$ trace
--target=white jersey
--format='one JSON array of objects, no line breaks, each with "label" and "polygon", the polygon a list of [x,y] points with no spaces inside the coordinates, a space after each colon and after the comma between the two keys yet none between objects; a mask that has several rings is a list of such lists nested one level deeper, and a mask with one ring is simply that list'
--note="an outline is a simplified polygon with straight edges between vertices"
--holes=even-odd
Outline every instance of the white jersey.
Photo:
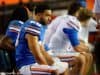
[{"label": "white jersey", "polygon": [[44,36],[44,40],[43,43],[48,45],[50,41],[50,39],[54,33],[55,33],[58,26],[62,17],[63,16],[61,16],[57,17],[57,18],[53,20],[51,24],[49,24]]},{"label": "white jersey", "polygon": [[86,43],[88,43],[89,32],[96,32],[97,30],[96,28],[97,24],[97,23],[92,17],[88,22],[86,26],[82,26],[81,29],[81,31],[79,33],[79,38],[85,42]]},{"label": "white jersey", "polygon": [[[67,28],[72,29],[73,28],[77,30],[78,31],[80,31],[80,22],[77,20],[78,19],[72,16],[65,15],[63,16],[58,17],[52,22],[51,23],[49,26],[45,35],[47,37],[43,38],[45,39],[44,43],[48,44],[50,49],[55,50],[62,51],[60,52],[64,51],[72,51],[70,52],[74,51],[69,39],[65,33],[63,32],[63,28]],[[64,53],[66,52],[62,52]]]}]

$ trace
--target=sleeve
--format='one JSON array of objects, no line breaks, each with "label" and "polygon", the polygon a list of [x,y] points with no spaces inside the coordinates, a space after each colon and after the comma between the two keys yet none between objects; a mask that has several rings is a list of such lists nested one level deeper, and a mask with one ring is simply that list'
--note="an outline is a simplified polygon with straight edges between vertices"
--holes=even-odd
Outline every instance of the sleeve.
[{"label": "sleeve", "polygon": [[66,24],[67,26],[78,31],[82,30],[81,29],[81,25],[80,22],[75,18],[77,17],[73,17],[71,18],[70,18]]},{"label": "sleeve", "polygon": [[19,32],[20,32],[20,29],[21,27],[24,23],[21,21],[13,20],[15,21],[12,21],[10,22],[6,32],[6,36],[10,37],[13,41],[15,41]]},{"label": "sleeve", "polygon": [[39,36],[40,34],[41,26],[42,25],[32,20],[30,20],[25,23],[26,28],[25,26],[25,32],[29,34],[31,34],[35,36]]},{"label": "sleeve", "polygon": [[76,47],[75,46],[79,45],[78,35],[78,31],[77,31],[74,29],[63,28],[63,31],[66,35],[66,37],[67,35],[72,45],[72,46]]}]

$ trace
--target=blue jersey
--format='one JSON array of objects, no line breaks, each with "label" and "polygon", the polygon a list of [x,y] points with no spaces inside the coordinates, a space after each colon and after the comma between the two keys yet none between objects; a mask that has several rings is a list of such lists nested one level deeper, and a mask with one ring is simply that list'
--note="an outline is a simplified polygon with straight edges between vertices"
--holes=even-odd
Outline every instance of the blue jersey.
[{"label": "blue jersey", "polygon": [[[40,34],[39,41],[43,42],[45,33],[47,28],[47,26],[42,26],[40,32]],[[44,44],[45,50],[48,51],[49,49],[48,45]]]},{"label": "blue jersey", "polygon": [[47,26],[42,26],[41,28],[39,40],[42,41],[44,40],[45,30],[46,32]]},{"label": "blue jersey", "polygon": [[6,35],[12,39],[13,43],[14,44],[15,44],[17,36],[18,36],[18,34],[20,31],[21,26],[24,24],[22,21],[14,20],[10,22],[6,32]]},{"label": "blue jersey", "polygon": [[[39,41],[43,42],[44,40],[45,34],[47,27],[48,26],[42,26],[41,29],[40,34]],[[44,47],[46,51],[50,50],[47,44],[44,44]]]},{"label": "blue jersey", "polygon": [[[21,25],[22,27],[24,23],[22,21],[16,20],[14,20],[10,22],[6,32],[6,36],[10,37],[10,38],[12,41],[14,45],[15,45],[17,37],[21,29]],[[15,64],[15,51],[11,52],[11,54],[12,58],[10,58],[14,61],[11,63]]]},{"label": "blue jersey", "polygon": [[41,25],[38,23],[32,20],[27,20],[29,21],[26,21],[22,28],[20,33],[18,46],[16,48],[16,63],[19,70],[22,66],[23,66],[35,63],[36,62],[34,57],[30,51],[28,45],[27,41],[25,37],[26,34],[30,34],[34,36],[39,36],[40,35],[40,31]]}]

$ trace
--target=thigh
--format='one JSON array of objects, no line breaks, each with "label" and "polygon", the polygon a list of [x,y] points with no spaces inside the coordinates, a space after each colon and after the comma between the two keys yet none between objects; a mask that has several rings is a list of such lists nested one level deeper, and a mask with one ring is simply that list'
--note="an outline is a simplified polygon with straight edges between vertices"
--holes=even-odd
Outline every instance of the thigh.
[{"label": "thigh", "polygon": [[31,65],[28,65],[24,66],[19,69],[19,73],[23,75],[31,75],[30,66]]},{"label": "thigh", "polygon": [[37,64],[33,64],[24,66],[19,70],[20,74],[27,75],[53,75],[51,74],[57,75],[58,72],[57,69],[47,65],[40,65],[36,63]]}]

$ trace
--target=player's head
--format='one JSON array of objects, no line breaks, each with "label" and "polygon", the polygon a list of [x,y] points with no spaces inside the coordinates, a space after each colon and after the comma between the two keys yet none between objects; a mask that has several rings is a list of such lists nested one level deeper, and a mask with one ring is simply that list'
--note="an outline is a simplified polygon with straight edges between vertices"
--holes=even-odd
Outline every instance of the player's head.
[{"label": "player's head", "polygon": [[71,15],[75,16],[81,7],[80,3],[76,2],[75,2],[71,4],[68,10],[68,14]]},{"label": "player's head", "polygon": [[88,21],[92,16],[93,15],[91,11],[85,8],[81,8],[78,13],[78,17],[77,15],[78,20],[84,24],[86,24]]},{"label": "player's head", "polygon": [[27,19],[28,21],[29,16],[28,15],[27,9],[25,7],[21,6],[19,7],[17,7],[13,12],[11,18],[11,20],[19,20],[25,22]]},{"label": "player's head", "polygon": [[40,4],[42,5],[37,5],[35,8],[35,15],[38,20],[38,22],[39,22],[44,25],[48,24],[51,20],[51,16],[52,12],[49,6],[47,5]]}]

